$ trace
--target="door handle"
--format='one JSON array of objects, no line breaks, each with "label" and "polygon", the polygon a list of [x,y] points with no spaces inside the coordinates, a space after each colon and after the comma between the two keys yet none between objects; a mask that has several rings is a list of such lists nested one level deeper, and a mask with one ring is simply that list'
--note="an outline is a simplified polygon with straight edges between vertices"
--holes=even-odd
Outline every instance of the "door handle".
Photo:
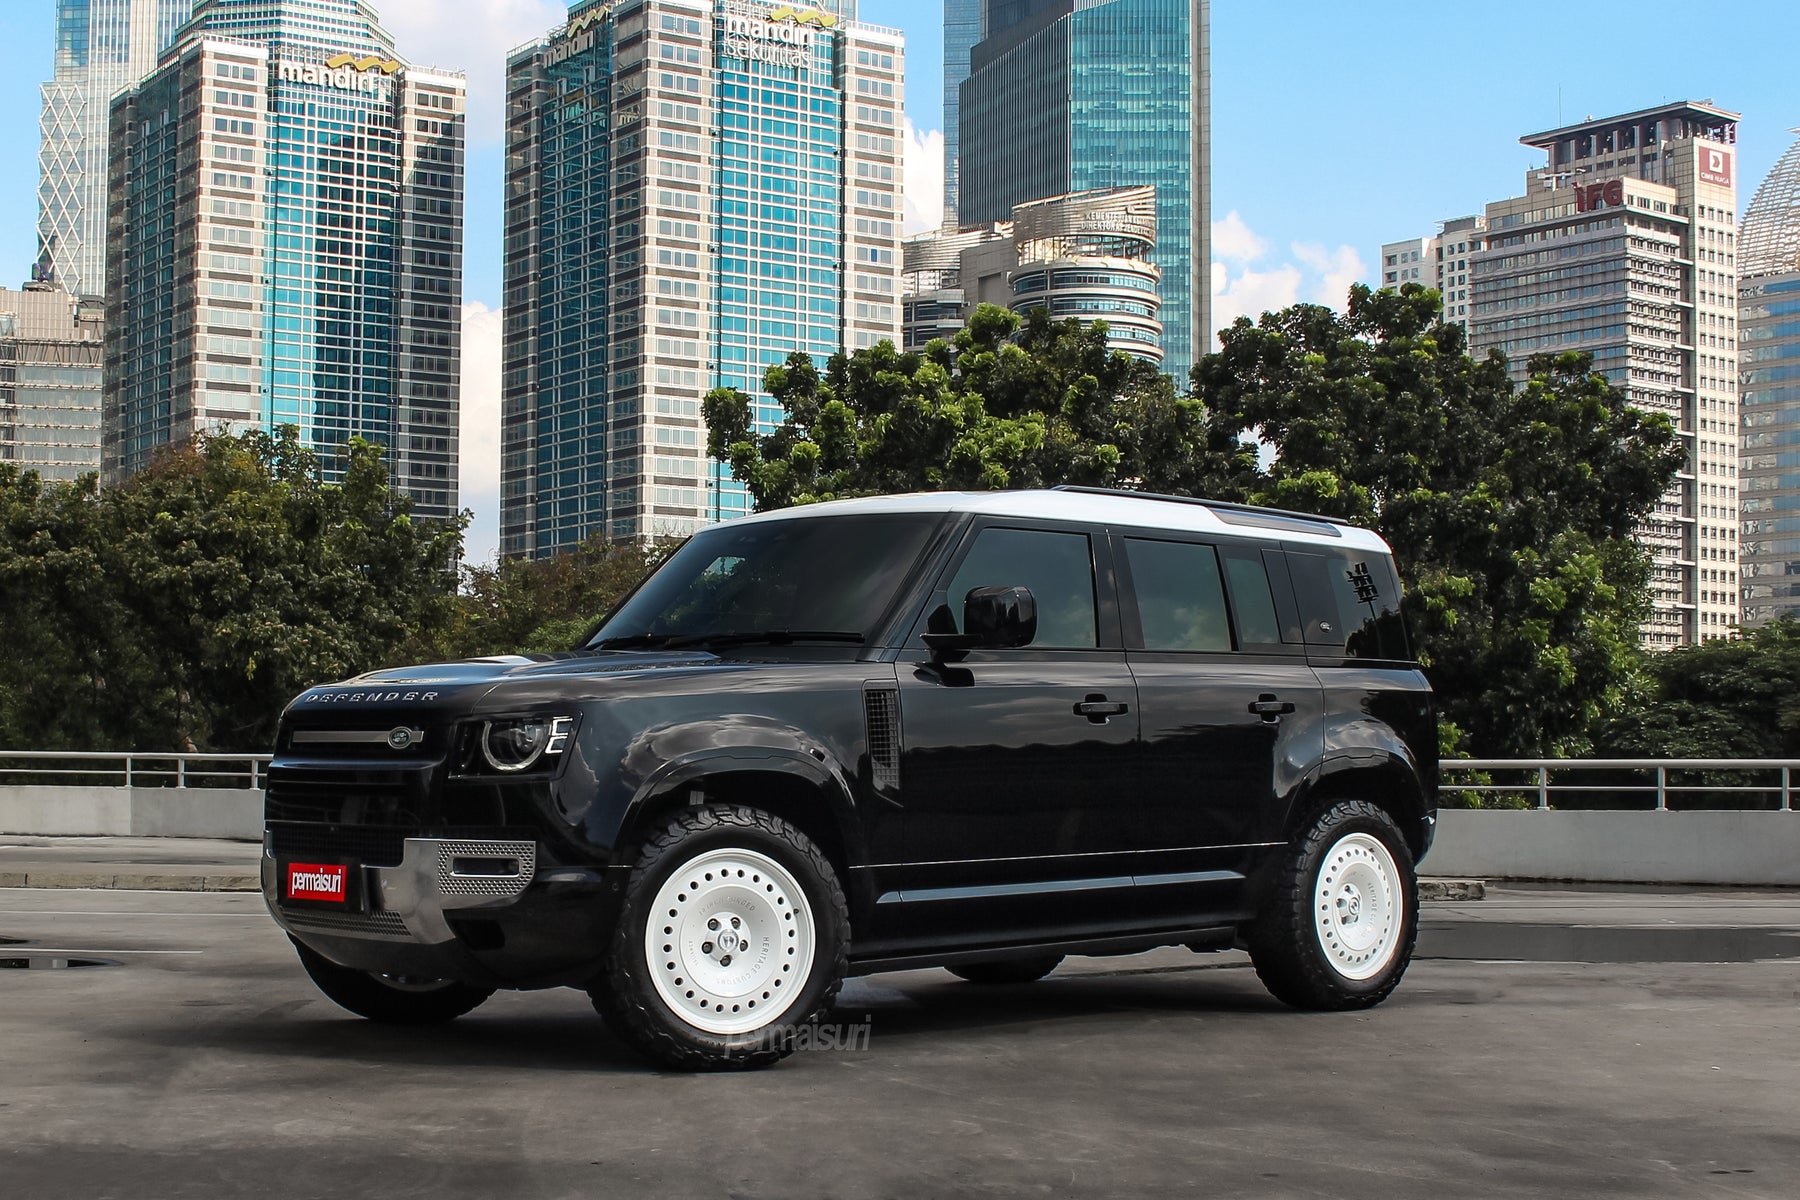
[{"label": "door handle", "polygon": [[1280,701],[1274,694],[1261,694],[1257,700],[1249,704],[1248,709],[1250,713],[1260,715],[1266,723],[1278,721],[1281,715],[1293,713],[1296,707],[1294,703]]},{"label": "door handle", "polygon": [[1092,724],[1105,724],[1110,716],[1126,714],[1130,709],[1127,703],[1110,701],[1102,694],[1089,694],[1084,701],[1075,703],[1072,710],[1076,715],[1085,716]]}]

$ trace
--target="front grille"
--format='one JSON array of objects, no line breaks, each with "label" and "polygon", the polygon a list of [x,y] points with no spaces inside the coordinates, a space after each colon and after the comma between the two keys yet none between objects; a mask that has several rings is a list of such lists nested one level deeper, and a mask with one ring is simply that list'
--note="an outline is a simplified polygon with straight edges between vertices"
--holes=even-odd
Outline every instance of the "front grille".
[{"label": "front grille", "polygon": [[284,909],[281,916],[294,928],[330,933],[346,933],[406,938],[411,938],[400,915],[388,912],[350,913],[338,913],[322,911]]},{"label": "front grille", "polygon": [[440,769],[436,764],[419,764],[385,769],[277,758],[268,768],[265,804],[268,819],[395,825],[420,825],[433,822],[429,809],[434,774]]},{"label": "front grille", "polygon": [[271,852],[280,860],[340,860],[361,865],[387,867],[399,865],[403,858],[405,837],[420,835],[408,829],[394,828],[309,826],[281,825],[272,823],[268,826]]}]

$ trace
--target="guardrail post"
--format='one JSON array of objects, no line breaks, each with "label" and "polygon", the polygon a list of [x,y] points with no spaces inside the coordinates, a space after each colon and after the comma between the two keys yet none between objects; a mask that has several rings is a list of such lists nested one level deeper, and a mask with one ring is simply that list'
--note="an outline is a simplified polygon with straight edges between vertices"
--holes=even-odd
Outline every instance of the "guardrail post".
[{"label": "guardrail post", "polygon": [[177,758],[177,789],[183,789],[187,788],[185,767],[187,759],[183,756]]},{"label": "guardrail post", "polygon": [[1548,795],[1548,768],[1540,766],[1537,770],[1538,776],[1537,786],[1538,794],[1537,808],[1540,812],[1549,810]]},{"label": "guardrail post", "polygon": [[1791,794],[1791,767],[1781,767],[1781,782],[1780,811],[1792,811]]},{"label": "guardrail post", "polygon": [[1656,769],[1656,811],[1667,811],[1667,796],[1666,792],[1667,780],[1666,768],[1659,765]]},{"label": "guardrail post", "polygon": [[128,788],[135,786],[134,775],[134,760],[132,756],[128,754],[125,759],[125,783]]}]

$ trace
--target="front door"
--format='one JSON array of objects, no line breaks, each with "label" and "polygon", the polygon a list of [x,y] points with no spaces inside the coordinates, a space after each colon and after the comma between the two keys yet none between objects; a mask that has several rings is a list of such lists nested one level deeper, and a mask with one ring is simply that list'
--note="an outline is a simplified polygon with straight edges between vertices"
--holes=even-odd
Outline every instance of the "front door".
[{"label": "front door", "polygon": [[1113,820],[1112,806],[1130,778],[1137,745],[1137,695],[1120,641],[1107,545],[1102,534],[987,521],[972,528],[926,612],[945,604],[960,631],[962,599],[975,587],[1022,585],[1031,589],[1037,607],[1038,634],[1027,648],[971,652],[959,662],[933,661],[920,644],[898,663],[904,744],[900,773],[906,859],[898,891],[883,898],[887,928],[938,946],[966,940],[1027,940],[1046,928],[1105,927],[1129,902],[1130,866],[1096,839],[1097,828]]}]

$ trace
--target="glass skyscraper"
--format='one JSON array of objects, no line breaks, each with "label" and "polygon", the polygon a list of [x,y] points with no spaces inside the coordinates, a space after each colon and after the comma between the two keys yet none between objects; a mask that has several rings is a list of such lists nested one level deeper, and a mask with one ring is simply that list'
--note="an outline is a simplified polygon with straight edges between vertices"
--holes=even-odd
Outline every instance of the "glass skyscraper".
[{"label": "glass skyscraper", "polygon": [[1743,218],[1738,245],[1739,285],[1737,323],[1740,350],[1742,582],[1743,625],[1754,629],[1784,614],[1800,614],[1800,141],[1796,140],[1761,184]]},{"label": "glass skyscraper", "polygon": [[501,551],[508,556],[548,556],[598,534],[609,537],[678,534],[749,511],[746,492],[707,459],[701,400],[712,387],[735,387],[755,397],[760,421],[772,427],[781,411],[763,389],[763,372],[801,350],[821,363],[833,353],[897,339],[903,46],[899,32],[856,24],[851,3],[802,9],[747,0],[582,0],[561,27],[509,55]]},{"label": "glass skyscraper", "polygon": [[1006,221],[1016,204],[1073,192],[1155,185],[1157,243],[1150,260],[1159,268],[1165,369],[1184,385],[1191,362],[1210,347],[1210,201],[1209,0],[986,0],[981,41],[971,50],[969,75],[960,88],[959,127],[958,220],[967,226]]},{"label": "glass skyscraper", "polygon": [[159,54],[190,14],[195,0],[57,0],[54,78],[41,86],[38,276],[76,294],[99,295],[104,289],[108,103],[113,93],[136,82],[154,68]]},{"label": "glass skyscraper", "polygon": [[944,213],[943,228],[952,230],[960,224],[958,199],[960,128],[960,93],[962,83],[969,75],[971,51],[982,35],[982,0],[944,0],[943,56]]},{"label": "glass skyscraper", "polygon": [[104,475],[114,482],[144,467],[157,447],[202,431],[296,426],[329,466],[346,440],[359,435],[386,445],[395,482],[423,517],[448,518],[456,514],[464,115],[464,79],[404,62],[366,0],[201,0],[154,73],[112,104]]}]

